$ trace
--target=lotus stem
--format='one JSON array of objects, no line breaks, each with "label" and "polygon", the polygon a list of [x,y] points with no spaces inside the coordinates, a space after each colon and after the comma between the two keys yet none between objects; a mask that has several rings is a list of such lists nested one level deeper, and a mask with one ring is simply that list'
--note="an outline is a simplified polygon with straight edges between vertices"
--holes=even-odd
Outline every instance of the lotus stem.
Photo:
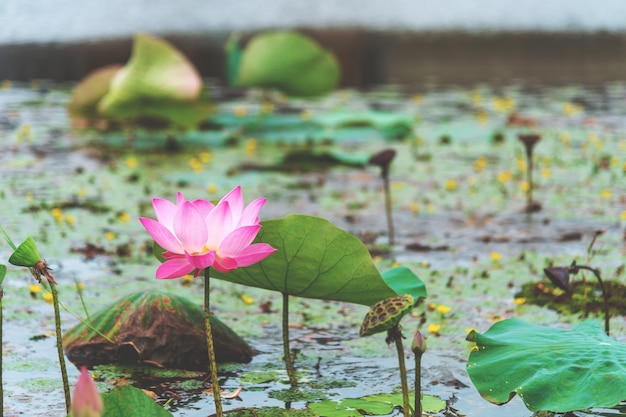
[{"label": "lotus stem", "polygon": [[208,354],[208,359],[211,378],[211,383],[214,399],[217,417],[223,417],[224,414],[222,408],[219,383],[217,370],[217,366],[210,319],[210,268],[205,268],[204,273],[204,300],[205,322],[205,326]]},{"label": "lotus stem", "polygon": [[421,363],[422,353],[422,351],[415,352],[415,394],[414,403],[414,417],[421,417],[422,413],[421,402]]},{"label": "lotus stem", "polygon": [[390,184],[388,172],[383,172],[383,182],[385,198],[385,207],[387,224],[389,236],[389,244],[393,246],[395,239],[395,231],[393,223],[392,214],[392,203],[390,189]]},{"label": "lotus stem", "polygon": [[605,319],[605,331],[607,335],[610,335],[610,317],[608,299],[608,294],[605,288],[604,283],[600,275],[600,271],[594,268],[584,265],[574,265],[572,268],[574,273],[581,269],[590,271],[594,274],[598,281],[602,292],[603,298],[603,303]]},{"label": "lotus stem", "polygon": [[404,357],[404,351],[401,332],[400,327],[397,325],[390,329],[388,334],[394,339],[397,351],[398,356],[398,360],[400,372],[401,383],[403,402],[403,413],[404,417],[411,417],[410,408],[407,377],[405,362]]},{"label": "lotus stem", "polygon": [[289,312],[288,308],[289,304],[289,296],[287,293],[283,293],[283,303],[282,310],[283,314],[282,325],[283,347],[284,349],[284,359],[289,380],[292,387],[297,387],[298,383],[295,373],[294,362],[290,349],[289,338],[289,324],[288,322]]},{"label": "lotus stem", "polygon": [[49,282],[51,291],[53,297],[53,301],[57,347],[64,391],[66,407],[66,411],[68,414],[70,410],[71,398],[70,389],[66,367],[64,352],[63,353],[61,324],[58,294],[55,283]]}]

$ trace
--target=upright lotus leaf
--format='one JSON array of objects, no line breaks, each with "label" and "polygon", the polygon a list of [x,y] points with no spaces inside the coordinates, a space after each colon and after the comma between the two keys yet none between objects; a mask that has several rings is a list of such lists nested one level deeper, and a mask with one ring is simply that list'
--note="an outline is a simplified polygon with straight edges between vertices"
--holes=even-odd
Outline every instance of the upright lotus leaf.
[{"label": "upright lotus leaf", "polygon": [[9,263],[16,266],[32,267],[36,264],[41,260],[41,256],[32,237],[28,237],[25,241],[20,244],[9,258]]},{"label": "upright lotus leaf", "polygon": [[142,416],[161,417],[172,417],[172,414],[159,405],[142,390],[129,385],[124,385],[116,387],[108,393],[102,394],[104,409],[103,417],[138,417]]},{"label": "upright lotus leaf", "polygon": [[[206,338],[204,327],[204,314],[200,307],[182,297],[160,293],[155,291],[132,293],[90,316],[90,327],[81,323],[67,331],[62,339],[67,358],[77,365],[92,365],[110,363],[145,363],[161,367],[205,370],[208,365]],[[211,320],[217,358],[219,362],[249,362],[253,354],[252,349],[245,342],[223,323],[212,315]],[[111,343],[93,329],[98,331],[115,343]]]},{"label": "upright lotus leaf", "polygon": [[321,95],[334,89],[338,83],[340,75],[340,66],[332,53],[324,49],[314,40],[302,34],[292,31],[282,30],[263,33],[258,35],[251,39],[244,49],[238,73],[237,86],[276,88],[289,95],[304,96]]},{"label": "upright lotus leaf", "polygon": [[122,67],[121,65],[110,65],[98,69],[87,75],[74,89],[68,107],[68,111],[71,117],[91,120],[104,118],[98,111],[98,104],[109,90],[111,82],[114,76]]},{"label": "upright lotus leaf", "polygon": [[496,404],[508,403],[517,393],[530,411],[544,410],[558,412],[586,409],[592,407],[612,407],[626,398],[626,345],[607,336],[601,326],[596,321],[584,321],[572,330],[563,330],[533,325],[518,319],[508,319],[496,323],[484,334],[471,332],[467,339],[476,343],[468,359],[467,370],[472,381],[484,399]]},{"label": "upright lotus leaf", "polygon": [[221,273],[212,270],[210,276],[236,283],[280,292],[286,294],[309,298],[342,301],[370,306],[383,299],[403,294],[409,294],[416,300],[426,296],[423,282],[408,270],[396,271],[381,276],[364,244],[356,237],[338,228],[326,220],[318,217],[302,215],[290,215],[280,219],[263,221],[261,229],[254,242],[265,242],[277,249],[275,253],[258,263],[244,268],[239,268],[227,273]]},{"label": "upright lotus leaf", "polygon": [[[153,117],[170,121],[182,127],[193,127],[208,114],[211,108],[200,100],[202,85],[201,77],[189,60],[169,43],[159,38],[144,34],[138,34],[135,38],[132,55],[128,63],[121,69],[116,72],[111,81],[110,88],[98,104],[98,112],[108,118],[120,120],[135,120],[142,117]],[[192,112],[186,118],[176,114],[169,117],[174,108],[181,112]]]},{"label": "upright lotus leaf", "polygon": [[403,317],[409,313],[414,308],[415,300],[411,295],[405,294],[406,295],[396,296],[382,300],[373,305],[368,311],[362,323],[359,334],[362,337],[367,336],[386,331],[398,325]]},{"label": "upright lotus leaf", "polygon": [[229,86],[235,86],[237,80],[242,57],[242,51],[239,45],[239,43],[241,36],[239,33],[234,33],[229,36],[224,47],[226,52],[227,64],[226,73]]}]

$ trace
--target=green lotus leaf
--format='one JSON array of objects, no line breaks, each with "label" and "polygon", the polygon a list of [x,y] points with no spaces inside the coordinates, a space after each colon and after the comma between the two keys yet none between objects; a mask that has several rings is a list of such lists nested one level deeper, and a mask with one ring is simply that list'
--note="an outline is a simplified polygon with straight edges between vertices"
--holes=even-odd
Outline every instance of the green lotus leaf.
[{"label": "green lotus leaf", "polygon": [[[134,120],[144,117],[152,117],[166,120],[182,127],[192,127],[209,114],[210,107],[204,105],[196,107],[202,90],[202,81],[198,73],[189,60],[169,43],[159,38],[144,34],[138,34],[135,38],[132,55],[128,63],[121,69],[117,71],[111,80],[110,88],[98,104],[98,112],[108,118],[119,120]],[[170,114],[176,110],[180,113],[192,112],[191,115]]]},{"label": "green lotus leaf", "polygon": [[328,221],[318,217],[294,214],[280,219],[262,221],[261,229],[254,242],[265,242],[277,249],[275,253],[256,264],[243,268],[239,268],[227,273],[222,273],[212,270],[210,276],[236,283],[275,291],[300,297],[342,301],[370,306],[383,299],[408,293],[416,300],[426,296],[424,283],[407,268],[382,275],[376,267],[365,245],[356,237],[338,228]]},{"label": "green lotus leaf", "polygon": [[545,410],[555,412],[563,412],[586,409],[592,407],[612,407],[626,398],[626,345],[607,336],[601,326],[596,321],[584,321],[572,330],[557,329],[533,325],[518,319],[508,319],[496,323],[484,334],[471,332],[467,339],[477,344],[468,358],[467,370],[471,380],[484,399],[496,404],[508,403],[517,393],[530,411]]},{"label": "green lotus leaf", "polygon": [[9,263],[16,266],[33,267],[41,258],[41,256],[32,237],[28,237],[25,241],[20,244],[9,258]]},{"label": "green lotus leaf", "polygon": [[[111,305],[91,315],[89,325],[81,323],[67,331],[63,337],[63,345],[68,359],[78,366],[114,363],[133,363],[152,364],[160,367],[207,370],[208,360],[204,322],[204,313],[201,308],[183,297],[151,291],[129,294]],[[218,362],[250,362],[252,355],[252,349],[226,325],[212,315],[211,321],[217,358]],[[110,343],[102,335],[115,342]]]},{"label": "green lotus leaf", "polygon": [[333,90],[338,83],[340,75],[340,67],[334,55],[320,46],[317,42],[302,34],[292,31],[273,31],[260,34],[251,39],[244,49],[238,71],[237,85],[247,87],[259,87],[276,88],[289,95],[302,96],[320,95]]},{"label": "green lotus leaf", "polygon": [[172,414],[159,405],[142,390],[138,388],[128,385],[125,385],[113,388],[110,392],[102,394],[104,412],[101,417],[138,417],[142,416],[161,417],[171,417]]},{"label": "green lotus leaf", "polygon": [[68,107],[68,111],[71,117],[75,118],[96,119],[101,119],[102,115],[97,111],[98,104],[108,91],[113,77],[123,67],[120,65],[110,65],[98,69],[87,75],[74,89]]}]

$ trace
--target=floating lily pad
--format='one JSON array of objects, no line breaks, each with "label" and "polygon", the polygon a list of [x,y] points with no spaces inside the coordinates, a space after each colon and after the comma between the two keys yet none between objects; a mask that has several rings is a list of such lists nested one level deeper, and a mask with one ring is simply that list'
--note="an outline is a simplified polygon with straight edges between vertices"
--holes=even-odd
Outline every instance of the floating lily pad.
[{"label": "floating lily pad", "polygon": [[[308,408],[316,413],[316,415],[339,417],[361,417],[364,415],[387,415],[391,413],[396,406],[401,406],[403,402],[401,393],[383,393],[357,398],[347,398],[335,401],[331,400],[326,400],[309,404]],[[422,407],[423,411],[431,413],[436,413],[446,408],[446,402],[437,397],[430,395],[422,395]],[[414,393],[409,393],[411,405],[414,401]]]},{"label": "floating lily pad", "polygon": [[[77,365],[92,365],[112,363],[142,363],[162,367],[188,369],[207,369],[208,361],[204,323],[204,313],[200,307],[182,297],[160,293],[155,291],[133,293],[92,315],[90,322],[91,326],[116,343],[111,343],[95,331],[82,323],[68,330],[63,337],[63,345],[68,359]],[[215,316],[211,316],[217,362],[249,362],[253,354],[251,347]]]},{"label": "floating lily pad", "polygon": [[340,67],[334,55],[320,46],[317,42],[305,35],[292,31],[273,31],[258,35],[251,39],[243,51],[237,77],[237,85],[247,87],[259,87],[276,88],[289,95],[304,96],[319,95],[333,90],[339,81],[340,73]]},{"label": "floating lily pad", "polygon": [[467,339],[476,343],[467,363],[468,375],[484,399],[496,404],[508,403],[517,393],[530,411],[542,410],[560,412],[586,409],[592,407],[612,407],[626,398],[626,345],[607,336],[597,321],[586,321],[571,330],[556,329],[534,325],[518,319],[508,319],[496,323],[483,335],[472,330]]}]

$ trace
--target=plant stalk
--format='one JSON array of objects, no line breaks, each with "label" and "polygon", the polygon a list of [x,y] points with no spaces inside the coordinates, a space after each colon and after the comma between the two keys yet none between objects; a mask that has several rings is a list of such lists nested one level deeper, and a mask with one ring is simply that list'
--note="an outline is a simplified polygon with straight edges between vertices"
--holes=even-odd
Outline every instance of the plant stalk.
[{"label": "plant stalk", "polygon": [[576,270],[581,269],[590,271],[594,274],[598,281],[601,288],[602,293],[603,297],[603,302],[605,321],[605,333],[610,336],[610,319],[608,299],[608,295],[605,288],[603,280],[601,278],[600,271],[594,268],[588,266],[582,265],[576,265],[572,268],[578,269]]},{"label": "plant stalk", "polygon": [[419,349],[415,354],[415,384],[414,413],[414,417],[422,417],[421,398],[421,363],[422,353]]},{"label": "plant stalk", "polygon": [[533,159],[532,150],[527,152],[527,181],[529,186],[527,194],[527,212],[531,212],[532,205],[533,201]]},{"label": "plant stalk", "polygon": [[65,360],[62,343],[62,337],[60,313],[58,295],[55,283],[49,282],[51,291],[53,298],[53,303],[55,319],[55,328],[56,332],[57,348],[61,372],[65,398],[66,408],[66,412],[69,413],[71,401],[71,396]]},{"label": "plant stalk", "polygon": [[387,224],[389,236],[389,244],[393,246],[395,239],[395,232],[392,217],[392,204],[390,187],[389,174],[388,169],[383,169],[382,173],[383,183],[385,198],[385,207]]},{"label": "plant stalk", "polygon": [[298,383],[295,373],[294,362],[290,349],[289,338],[289,325],[288,320],[289,316],[289,312],[288,308],[289,304],[289,296],[287,293],[283,293],[283,301],[282,310],[283,314],[282,325],[282,330],[283,342],[284,354],[283,354],[287,372],[290,384],[293,387],[297,387]]},{"label": "plant stalk", "polygon": [[400,372],[402,392],[403,402],[403,411],[404,417],[411,417],[409,399],[408,388],[408,384],[406,375],[406,369],[404,357],[404,352],[401,333],[398,327],[394,338],[398,355],[398,359]]},{"label": "plant stalk", "polygon": [[210,319],[210,268],[206,267],[204,271],[204,297],[205,327],[207,344],[209,368],[211,379],[211,383],[214,399],[217,417],[223,417],[224,413],[223,414],[220,391],[214,345]]}]

